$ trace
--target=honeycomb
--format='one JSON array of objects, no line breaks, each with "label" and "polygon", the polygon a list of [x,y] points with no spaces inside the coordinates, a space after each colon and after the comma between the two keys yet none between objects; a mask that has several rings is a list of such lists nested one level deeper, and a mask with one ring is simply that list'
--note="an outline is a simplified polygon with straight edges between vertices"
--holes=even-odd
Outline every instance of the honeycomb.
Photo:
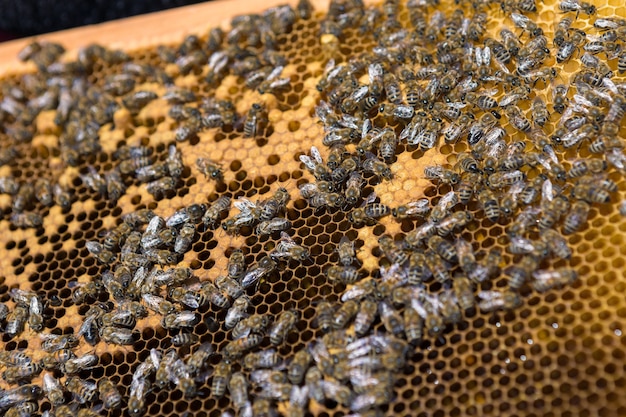
[{"label": "honeycomb", "polygon": [[[595,86],[599,96],[613,96],[609,104],[584,106],[579,73],[597,74],[581,61],[586,46],[608,32],[592,28],[596,19],[626,15],[623,5],[612,0],[589,17],[583,8],[562,15],[554,1],[536,4],[538,12],[524,12],[527,1],[387,4],[374,6],[381,14],[368,11],[371,27],[345,12],[362,9],[360,2],[333,2],[326,11],[265,14],[272,36],[248,23],[260,20],[234,19],[221,40],[216,32],[199,33],[178,43],[122,52],[92,47],[58,62],[56,49],[42,42],[42,51],[33,51],[29,68],[1,79],[2,215],[0,300],[12,314],[3,319],[0,410],[7,415],[194,415],[334,415],[567,415],[614,416],[626,414],[624,357],[626,345],[621,323],[626,314],[623,233],[626,229],[622,203],[626,185],[618,159],[624,144],[607,141],[608,150],[591,151],[588,139],[566,149],[560,142],[554,92],[559,84],[569,85],[569,107],[580,106],[569,116],[603,117],[622,92],[622,57],[607,51],[595,55],[613,71],[612,82]],[[367,64],[353,70],[359,84],[372,89],[371,63],[382,62],[383,73],[400,67],[391,61],[418,59],[396,55],[401,39],[377,49],[389,33],[412,27],[412,8],[422,11],[430,28],[462,7],[467,17],[484,12],[486,31],[475,45],[507,26],[527,45],[532,28],[516,29],[510,12],[527,16],[544,30],[551,53],[533,70],[557,68],[554,81],[549,70],[525,83],[532,91],[516,103],[530,119],[532,98],[543,97],[551,114],[543,129],[559,163],[537,159],[541,152],[530,132],[521,132],[504,106],[496,112],[507,146],[521,140],[526,143],[523,170],[523,184],[537,183],[539,222],[546,222],[550,203],[565,195],[572,202],[590,199],[587,220],[565,238],[572,255],[560,256],[553,240],[537,255],[546,229],[561,232],[570,209],[556,217],[557,227],[531,228],[527,236],[532,248],[523,255],[512,253],[514,221],[524,209],[490,219],[478,197],[444,210],[446,219],[457,213],[471,213],[471,221],[440,238],[458,252],[460,240],[470,243],[477,259],[466,268],[435,243],[409,245],[416,230],[432,223],[432,214],[458,187],[443,175],[462,174],[461,155],[481,153],[463,137],[448,144],[440,134],[435,146],[400,140],[387,165],[392,174],[366,167],[376,156],[359,156],[361,134],[345,146],[348,154],[357,155],[361,197],[353,204],[318,204],[302,190],[326,178],[312,146],[329,162],[328,119],[346,104],[344,95],[333,99],[338,82],[323,86],[333,68],[361,61]],[[321,307],[331,305],[330,321],[340,319],[350,304],[344,296],[374,281],[381,294],[388,284],[411,289],[409,303],[422,319],[421,337],[412,337],[393,320],[410,309],[382,294],[358,301],[378,303],[378,314],[362,333],[356,329],[359,315],[342,329],[327,332]],[[148,276],[138,292],[161,297],[172,309],[155,313],[143,297],[130,294],[134,281],[117,281],[125,250],[147,252],[148,227],[174,233],[150,247],[171,253],[186,224],[195,229],[176,259],[138,259]],[[229,325],[229,298],[183,298],[189,294],[224,295],[210,290],[228,274],[239,252],[245,258],[248,306],[242,315],[266,321],[233,343],[247,329]],[[384,101],[364,110],[365,100],[344,113],[371,120],[372,129],[363,136],[387,131],[400,137],[408,122],[379,108],[392,109],[392,93],[384,92]],[[487,278],[473,279],[469,307],[436,331],[432,319],[444,314],[443,297],[481,266],[493,267]],[[405,279],[414,260],[403,257],[436,252],[435,259],[449,257],[450,280],[422,277],[419,282],[394,284],[393,279]],[[285,232],[258,233],[258,219],[246,221],[244,213],[267,208],[267,201],[286,191],[291,199],[273,213],[291,223]],[[251,57],[245,46],[260,54],[269,50],[266,68],[284,63],[281,74],[256,82],[234,64]],[[131,216],[149,211],[171,224],[133,223],[143,248],[128,249],[129,235],[104,249],[111,232],[132,223]],[[609,162],[586,190],[571,173],[577,159]],[[558,63],[553,30],[565,15],[573,20],[565,40],[573,43],[572,57]],[[343,379],[339,370],[353,342],[365,341],[366,352]],[[313,356],[304,382],[288,383],[294,363],[306,351]],[[426,200],[431,214],[399,220],[401,206]],[[513,267],[536,255],[532,277],[512,285]],[[174,182],[153,183],[139,175],[161,163]],[[445,47],[437,55],[432,42],[416,53],[423,61],[412,69],[427,68],[428,53],[445,64]],[[198,217],[223,196],[232,203],[206,223]],[[46,201],[36,182],[27,194],[30,178],[58,185],[52,202]],[[105,314],[132,308],[118,318],[113,337],[104,330]],[[458,108],[479,120],[492,113],[470,101]],[[113,76],[123,74],[134,81],[122,94],[114,94]],[[190,116],[194,108],[221,120],[210,127]],[[480,172],[476,193],[494,188],[495,178]],[[415,111],[434,117],[436,100],[419,101]],[[23,331],[12,331],[20,307],[29,319]],[[220,50],[234,54],[224,72],[218,71]],[[498,102],[514,88],[501,80],[496,83]],[[191,274],[166,285],[166,273],[191,270]],[[71,108],[63,115],[61,90],[73,96]],[[616,186],[605,199],[600,181],[609,178]],[[78,342],[51,355],[64,336]],[[334,110],[319,120],[321,101],[330,103]],[[216,386],[227,362],[233,375]],[[345,257],[346,238],[355,246],[356,254]],[[429,166],[448,169],[426,179]],[[586,41],[573,42],[579,29],[587,32]],[[570,174],[565,180],[552,167],[560,165]],[[193,359],[200,358],[199,372],[188,370]],[[491,62],[488,78],[499,70],[494,56]],[[251,345],[242,353],[232,350],[243,341]],[[445,40],[443,25],[434,36],[437,43]],[[95,331],[83,327],[90,319],[101,328]],[[221,228],[239,219],[239,230]],[[49,90],[56,93],[51,103],[42,99]],[[177,175],[169,168],[180,154]],[[514,184],[494,193],[503,198]],[[358,211],[371,218],[355,222]],[[61,192],[69,193],[71,204],[65,204]],[[173,323],[163,318],[176,309]],[[20,191],[8,192],[12,179]],[[330,192],[346,193],[345,184]],[[330,271],[351,272],[343,278]],[[176,98],[190,92],[192,99]],[[489,263],[494,253],[502,259]]]}]

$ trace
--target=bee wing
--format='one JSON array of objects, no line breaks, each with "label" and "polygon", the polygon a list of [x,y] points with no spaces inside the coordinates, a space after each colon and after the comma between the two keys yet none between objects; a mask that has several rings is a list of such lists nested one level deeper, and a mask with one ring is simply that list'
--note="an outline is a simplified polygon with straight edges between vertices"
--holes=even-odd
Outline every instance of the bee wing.
[{"label": "bee wing", "polygon": [[427,214],[430,210],[430,203],[427,198],[423,198],[416,201],[411,202],[407,203],[408,210],[407,211],[407,215],[422,214]]},{"label": "bee wing", "polygon": [[350,96],[351,98],[357,102],[359,102],[367,95],[369,90],[367,86],[363,85],[355,90]]},{"label": "bee wing", "polygon": [[350,240],[350,239],[348,236],[344,235],[340,240],[339,244],[342,245],[350,245],[353,249],[354,247],[354,242]]},{"label": "bee wing", "polygon": [[363,207],[374,202],[376,200],[377,196],[375,192],[373,192],[367,196],[364,200],[360,207]]},{"label": "bee wing", "polygon": [[363,139],[372,128],[372,124],[370,119],[366,119],[363,123],[361,129],[361,138]]},{"label": "bee wing", "polygon": [[544,281],[549,280],[554,278],[556,274],[556,271],[546,270],[536,270],[538,271],[533,271],[532,276],[533,274],[533,278],[539,281]]},{"label": "bee wing", "polygon": [[360,120],[357,117],[346,114],[343,114],[340,121],[339,122],[341,126],[357,130],[358,128],[358,124],[356,123]]},{"label": "bee wing", "polygon": [[479,291],[477,295],[480,299],[485,300],[500,299],[502,298],[502,294],[500,291],[492,290],[482,290],[484,291]]},{"label": "bee wing", "polygon": [[482,90],[479,92],[483,95],[493,96],[497,94],[498,94],[499,91],[498,88],[491,88],[489,89]]},{"label": "bee wing", "polygon": [[563,84],[558,84],[553,86],[552,87],[552,96],[553,98],[559,95],[566,95],[570,87]]},{"label": "bee wing", "polygon": [[316,165],[312,159],[309,156],[305,155],[300,155],[299,159],[309,170],[314,171],[315,169]]},{"label": "bee wing", "polygon": [[542,187],[542,201],[547,202],[548,202],[552,201],[554,196],[553,191],[553,187],[552,182],[549,180],[551,179],[547,179],[543,182]]},{"label": "bee wing", "polygon": [[335,68],[335,62],[334,57],[327,62],[327,63],[324,69],[324,74],[327,75],[328,75],[333,68]]},{"label": "bee wing", "polygon": [[411,306],[418,314],[418,315],[424,319],[428,316],[428,313],[426,309],[422,303],[418,298],[413,298],[411,301]]},{"label": "bee wing", "polygon": [[610,92],[616,95],[620,94],[620,92],[617,86],[612,80],[605,77],[605,78],[602,79],[603,86],[607,88]]},{"label": "bee wing", "polygon": [[360,173],[356,171],[355,171],[350,174],[350,176],[346,183],[346,188],[356,187],[359,188],[363,185],[363,181],[362,177]]},{"label": "bee wing", "polygon": [[525,29],[527,26],[530,20],[529,18],[521,14],[514,12],[510,14],[510,16],[514,24],[519,27],[523,29]]},{"label": "bee wing", "polygon": [[323,159],[317,147],[313,146],[311,146],[311,150],[310,151],[311,155],[317,164],[323,164]]},{"label": "bee wing", "polygon": [[175,145],[170,145],[170,146],[168,149],[168,157],[172,158],[177,157],[178,151]]},{"label": "bee wing", "polygon": [[244,197],[239,197],[238,199],[233,202],[233,205],[243,213],[246,213],[257,208],[256,204]]},{"label": "bee wing", "polygon": [[281,242],[291,247],[293,246],[297,246],[296,242],[284,231],[281,231]]},{"label": "bee wing", "polygon": [[368,72],[369,80],[370,84],[378,81],[383,75],[383,68],[381,64],[379,63],[373,63],[368,66]]},{"label": "bee wing", "polygon": [[272,70],[266,78],[267,81],[271,81],[274,80],[279,77],[282,72],[284,68],[283,66],[278,66]]}]

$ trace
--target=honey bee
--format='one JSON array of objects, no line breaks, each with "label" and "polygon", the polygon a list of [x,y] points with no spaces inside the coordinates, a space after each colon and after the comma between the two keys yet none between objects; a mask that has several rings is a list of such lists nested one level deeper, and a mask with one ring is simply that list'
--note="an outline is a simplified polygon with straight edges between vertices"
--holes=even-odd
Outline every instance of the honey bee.
[{"label": "honey bee", "polygon": [[454,291],[449,289],[439,294],[440,310],[441,315],[445,323],[450,324],[455,324],[461,322],[461,311],[458,304],[458,300]]},{"label": "honey bee", "polygon": [[335,310],[332,304],[326,301],[319,301],[316,307],[315,319],[319,328],[325,333],[329,331],[333,328],[333,318]]},{"label": "honey bee", "polygon": [[538,270],[533,272],[533,279],[532,285],[535,290],[539,292],[545,292],[555,288],[559,288],[571,284],[576,281],[578,277],[576,272],[574,270],[566,268],[560,268],[553,270]]},{"label": "honey bee", "polygon": [[[178,142],[182,142],[191,140],[197,137],[197,135],[201,128],[201,120],[196,117],[192,117],[181,122],[179,126],[175,131],[175,140]],[[163,168],[167,169],[167,165],[163,164]]]},{"label": "honey bee", "polygon": [[331,172],[329,168],[324,164],[322,157],[316,146],[312,146],[310,152],[311,156],[304,155],[300,155],[299,159],[314,176],[318,180],[323,181],[327,181],[331,179]]},{"label": "honey bee", "polygon": [[25,401],[15,405],[11,407],[6,410],[6,414],[3,414],[7,417],[18,417],[29,416],[33,415],[37,412],[38,408],[37,403],[29,401]]},{"label": "honey bee", "polygon": [[214,180],[221,183],[224,179],[222,170],[219,164],[215,162],[208,158],[203,158],[201,157],[196,160],[196,165],[200,172],[205,175],[205,178]]},{"label": "honey bee", "polygon": [[510,310],[518,307],[522,303],[520,296],[515,292],[509,290],[505,291],[500,291],[492,290],[490,291],[481,291],[477,294],[481,301],[478,303],[480,310],[487,312],[492,312],[501,309]]},{"label": "honey bee", "polygon": [[135,375],[134,375],[130,386],[128,403],[129,415],[132,417],[138,417],[143,415],[145,410],[145,405],[146,397],[150,389],[150,383],[147,379],[143,378],[135,378]]},{"label": "honey bee", "polygon": [[484,211],[487,218],[493,222],[497,222],[499,218],[501,213],[498,201],[490,190],[484,189],[478,192],[478,199]]},{"label": "honey bee", "polygon": [[185,223],[179,232],[175,239],[174,246],[174,252],[179,254],[183,254],[188,251],[195,236],[195,226],[190,223]]},{"label": "honey bee", "polygon": [[256,263],[252,265],[246,272],[241,280],[241,284],[244,289],[248,288],[257,283],[263,278],[271,273],[275,270],[277,266],[270,256],[265,256]]},{"label": "honey bee", "polygon": [[80,357],[73,357],[73,355],[65,361],[63,363],[63,369],[65,373],[69,375],[76,374],[84,370],[89,369],[95,366],[98,362],[98,357],[94,354],[86,354]]},{"label": "honey bee", "polygon": [[42,390],[40,386],[32,384],[28,384],[4,390],[0,396],[0,409],[5,409],[30,400],[36,400],[41,396]]},{"label": "honey bee", "polygon": [[187,362],[186,364],[190,373],[196,375],[202,370],[207,368],[210,358],[214,355],[214,351],[213,347],[210,342],[206,342],[201,344],[196,351],[187,358]]},{"label": "honey bee", "polygon": [[172,265],[178,262],[178,254],[164,249],[149,249],[144,252],[144,258],[150,262],[155,263],[161,265]]},{"label": "honey bee", "polygon": [[283,231],[281,234],[281,238],[271,255],[272,259],[291,259],[301,261],[305,260],[310,259],[309,251],[305,248],[295,243],[291,237]]},{"label": "honey bee", "polygon": [[507,117],[512,126],[517,129],[523,132],[529,131],[531,127],[531,123],[517,106],[511,105],[504,110]]},{"label": "honey bee", "polygon": [[566,239],[561,236],[558,232],[552,229],[543,229],[541,232],[541,238],[546,244],[554,255],[562,259],[571,259],[572,251],[569,247]]},{"label": "honey bee", "polygon": [[225,393],[228,385],[230,381],[232,371],[230,362],[223,360],[217,364],[214,370],[213,378],[211,386],[211,391],[213,396],[217,398],[221,398]]},{"label": "honey bee", "polygon": [[456,143],[460,137],[467,133],[470,126],[474,115],[463,113],[459,118],[455,120],[451,123],[446,126],[442,131],[446,143]]},{"label": "honey bee", "polygon": [[82,182],[86,185],[93,191],[97,192],[101,195],[106,195],[107,191],[107,186],[106,182],[98,172],[92,165],[87,167],[88,172],[80,175]]},{"label": "honey bee", "polygon": [[610,202],[611,198],[609,192],[603,189],[598,187],[597,184],[589,183],[579,183],[573,188],[572,195],[576,198],[585,201],[588,203],[606,203]]},{"label": "honey bee", "polygon": [[34,228],[39,227],[43,225],[43,219],[41,215],[37,213],[33,212],[16,212],[12,213],[10,218],[11,222],[15,227],[24,228]]},{"label": "honey bee", "polygon": [[550,115],[548,111],[545,103],[541,97],[538,96],[533,99],[531,107],[531,115],[534,125],[542,127],[548,122]]},{"label": "honey bee", "polygon": [[72,348],[78,345],[78,339],[73,335],[40,334],[40,338],[42,339],[41,346],[42,349],[47,352],[50,353],[63,349],[67,349]]},{"label": "honey bee", "polygon": [[148,308],[152,310],[158,314],[165,315],[171,314],[176,311],[176,307],[170,302],[159,296],[147,293],[142,295],[142,298]]},{"label": "honey bee", "polygon": [[250,305],[250,301],[247,296],[243,296],[236,299],[235,300],[232,305],[229,309],[225,318],[225,327],[228,329],[235,327],[240,321],[247,317],[247,310]]},{"label": "honey bee", "polygon": [[[395,335],[399,335],[405,331],[404,324],[402,317],[398,311],[388,302],[384,300],[379,302],[378,309],[382,323],[387,331]],[[356,321],[355,326],[356,328]]]},{"label": "honey bee", "polygon": [[262,236],[271,234],[278,231],[283,231],[287,230],[291,228],[291,223],[288,219],[282,218],[273,218],[275,219],[267,220],[263,221],[258,224],[255,230],[257,234]]},{"label": "honey bee", "polygon": [[289,363],[287,373],[289,380],[292,384],[300,384],[303,380],[306,372],[311,362],[312,358],[308,351],[305,349],[303,349],[297,352],[296,352],[291,362]]},{"label": "honey bee", "polygon": [[[428,250],[424,253],[425,257],[425,262],[428,268],[431,272],[434,278],[439,282],[444,284],[450,281],[450,276],[448,271],[448,267],[442,258],[436,253],[431,250]],[[452,245],[453,252],[456,256],[454,248]]]},{"label": "honey bee", "polygon": [[280,357],[275,349],[270,349],[262,351],[249,353],[244,357],[243,362],[243,368],[251,370],[262,368],[273,368],[277,366],[280,361]]},{"label": "honey bee", "polygon": [[424,168],[424,173],[426,178],[432,181],[438,181],[444,184],[453,185],[459,182],[459,177],[458,173],[440,166],[428,166]]},{"label": "honey bee", "polygon": [[332,325],[334,329],[341,329],[345,328],[348,323],[355,317],[359,310],[359,304],[353,300],[349,300],[344,302],[335,313],[332,321]]},{"label": "honey bee", "polygon": [[30,328],[34,331],[39,332],[43,329],[44,323],[43,312],[44,308],[43,304],[38,296],[31,296],[29,304],[29,314],[28,323]]},{"label": "honey bee", "polygon": [[562,0],[559,4],[559,9],[563,12],[576,12],[576,17],[581,12],[589,16],[596,14],[596,6],[586,2],[582,2],[578,0]]},{"label": "honey bee", "polygon": [[446,236],[458,229],[462,228],[466,226],[473,221],[473,215],[468,211],[459,211],[452,214],[446,217],[438,223],[435,227],[437,234],[441,236]]},{"label": "honey bee", "polygon": [[571,210],[567,214],[563,222],[563,234],[568,235],[574,233],[582,228],[587,221],[590,209],[589,203],[583,200],[576,200],[571,206]]},{"label": "honey bee", "polygon": [[214,227],[220,220],[223,213],[229,210],[230,206],[231,199],[227,196],[222,196],[216,200],[207,208],[202,217],[202,221],[205,226],[209,226]]},{"label": "honey bee", "polygon": [[569,100],[567,97],[567,95],[569,88],[565,85],[559,84],[554,86],[552,90],[552,100],[554,112],[555,111],[562,114],[567,106],[568,106]]},{"label": "honey bee", "polygon": [[257,103],[253,103],[250,109],[247,114],[244,124],[244,137],[256,137],[259,132],[261,125],[261,120],[264,116],[263,117],[264,110],[261,104]]},{"label": "honey bee", "polygon": [[424,198],[405,204],[392,209],[393,216],[399,219],[410,219],[418,217],[425,217],[429,213],[430,209],[430,204],[428,199]]},{"label": "honey bee", "polygon": [[124,215],[122,217],[123,222],[129,225],[134,229],[142,225],[148,224],[151,219],[156,215],[152,210],[146,209],[141,209]]},{"label": "honey bee", "polygon": [[195,344],[199,339],[197,336],[191,333],[180,333],[178,334],[173,336],[171,340],[173,345],[177,347],[188,346]]},{"label": "honey bee", "polygon": [[294,329],[298,320],[298,315],[293,311],[285,311],[279,315],[276,321],[273,325],[269,331],[269,335],[270,341],[273,345],[279,345],[283,343],[290,331]]},{"label": "honey bee", "polygon": [[381,161],[372,153],[366,152],[366,159],[362,162],[362,167],[365,172],[370,172],[379,177],[385,180],[391,180],[393,177],[391,170],[385,163]]},{"label": "honey bee", "polygon": [[193,327],[197,323],[198,319],[197,315],[193,312],[189,311],[182,311],[168,314],[164,316],[161,322],[162,327],[166,329],[179,329],[185,327]]},{"label": "honey bee", "polygon": [[73,394],[74,398],[80,403],[83,404],[91,402],[95,400],[97,393],[97,387],[95,383],[84,380],[77,377],[69,377],[65,384],[68,391]]},{"label": "honey bee", "polygon": [[232,375],[228,384],[228,389],[230,393],[231,399],[236,410],[240,410],[246,406],[249,402],[248,389],[248,385],[246,377],[240,372],[236,372],[232,374]]},{"label": "honey bee", "polygon": [[370,224],[374,223],[376,219],[389,215],[391,211],[390,207],[379,203],[375,203],[376,195],[375,193],[371,193],[364,201],[360,207],[352,211],[349,215],[349,220],[354,223],[359,224],[365,223]]},{"label": "honey bee", "polygon": [[12,384],[18,383],[30,380],[38,375],[43,370],[42,366],[37,362],[31,362],[20,365],[12,366],[7,366],[3,373],[2,372],[2,377],[7,383]]},{"label": "honey bee", "polygon": [[233,279],[228,276],[219,276],[215,281],[217,288],[227,296],[233,299],[238,299],[243,294],[244,290],[237,280]]},{"label": "honey bee", "polygon": [[539,264],[537,260],[532,256],[524,256],[519,262],[513,265],[506,270],[508,277],[509,288],[516,291],[520,289],[530,278],[531,274],[536,270]]},{"label": "honey bee", "polygon": [[104,327],[100,329],[100,337],[106,342],[115,344],[120,345],[128,345],[134,343],[134,338],[133,333],[131,329],[114,327]]},{"label": "honey bee", "polygon": [[569,60],[573,54],[585,40],[584,32],[576,31],[564,41],[558,48],[556,56],[557,63],[561,63]]},{"label": "honey bee", "polygon": [[34,189],[34,193],[36,198],[42,205],[47,206],[51,205],[53,202],[53,195],[52,186],[49,180],[42,178],[40,178],[35,181]]},{"label": "honey bee", "polygon": [[23,351],[19,350],[15,350],[13,351],[6,351],[0,352],[0,362],[4,365],[8,365],[19,366],[31,364],[33,360],[30,356],[26,355]]},{"label": "honey bee", "polygon": [[350,265],[344,266],[339,266],[331,265],[325,271],[326,275],[331,282],[336,283],[351,284],[356,282],[359,278],[359,273],[358,269]]},{"label": "honey bee", "polygon": [[340,240],[336,250],[338,254],[339,260],[342,265],[346,267],[353,264],[356,258],[356,254],[354,246],[354,242],[350,241],[349,237],[344,235]]},{"label": "honey bee", "polygon": [[122,98],[122,102],[126,108],[127,108],[132,112],[137,112],[147,105],[149,103],[159,97],[156,93],[149,91],[141,90],[129,94]]},{"label": "honey bee", "polygon": [[445,240],[439,236],[435,235],[428,238],[428,247],[442,258],[449,262],[453,263],[457,263],[457,255],[455,247],[449,242]]},{"label": "honey bee", "polygon": [[233,339],[238,339],[249,336],[251,334],[259,334],[263,335],[270,323],[270,320],[268,316],[257,314],[255,314],[245,319],[244,319],[236,324],[233,329],[232,334]]},{"label": "honey bee", "polygon": [[362,189],[364,182],[363,178],[359,172],[352,172],[349,177],[346,183],[345,196],[345,201],[351,206],[355,205],[361,196]]},{"label": "honey bee", "polygon": [[309,396],[320,403],[324,403],[323,402],[325,398],[321,384],[322,380],[322,374],[318,367],[314,366],[309,368],[306,373],[305,378],[305,385],[309,391]]},{"label": "honey bee", "polygon": [[150,358],[156,369],[155,380],[155,386],[162,388],[166,387],[170,381],[170,374],[173,364],[178,358],[176,351],[170,350],[164,354],[154,348],[150,350]]},{"label": "honey bee", "polygon": [[459,183],[456,186],[455,190],[460,202],[463,204],[468,204],[472,197],[474,193],[474,189],[479,182],[480,178],[479,174],[467,172],[461,174]]},{"label": "honey bee", "polygon": [[450,211],[453,207],[459,203],[458,195],[454,191],[450,191],[440,198],[436,205],[432,210],[429,217],[430,222],[436,224],[442,221],[445,217],[449,215]]},{"label": "honey bee", "polygon": [[119,391],[117,387],[110,379],[105,377],[98,382],[98,388],[100,399],[103,403],[104,408],[109,409],[117,409],[121,407],[122,401],[122,396]]},{"label": "honey bee", "polygon": [[42,385],[44,393],[50,402],[54,405],[62,405],[65,401],[63,390],[59,381],[50,374],[47,373],[43,375],[43,381]]},{"label": "honey bee", "polygon": [[403,265],[408,259],[408,255],[398,247],[398,245],[394,242],[393,238],[387,235],[384,235],[378,239],[378,241],[380,248],[383,252],[385,257],[390,260],[394,264]]},{"label": "honey bee", "polygon": [[6,194],[15,195],[20,189],[20,185],[14,178],[9,176],[0,177],[0,192]]},{"label": "honey bee", "polygon": [[432,222],[428,221],[413,230],[407,233],[405,237],[405,242],[411,247],[415,248],[420,246],[422,242],[426,240],[432,236],[436,233],[436,224]]},{"label": "honey bee", "polygon": [[167,193],[175,190],[177,181],[173,177],[166,176],[153,181],[146,184],[146,189],[149,193],[158,198],[166,195]]}]

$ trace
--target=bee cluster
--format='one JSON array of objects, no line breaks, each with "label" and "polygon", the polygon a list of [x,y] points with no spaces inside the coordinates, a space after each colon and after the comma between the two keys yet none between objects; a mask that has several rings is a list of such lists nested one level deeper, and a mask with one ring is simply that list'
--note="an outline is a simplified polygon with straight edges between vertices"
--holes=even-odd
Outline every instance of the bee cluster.
[{"label": "bee cluster", "polygon": [[[577,0],[562,0],[554,26],[539,25],[537,10],[550,7],[527,0],[457,2],[449,13],[435,0],[386,1],[374,8],[355,0],[335,0],[323,17],[306,1],[232,18],[230,30],[212,29],[204,36],[189,35],[179,46],[159,46],[148,53],[159,65],[147,64],[132,54],[93,45],[80,50],[75,61],[63,59],[61,45],[34,41],[19,55],[38,70],[1,87],[2,138],[0,191],[11,198],[3,213],[14,231],[34,234],[36,244],[51,244],[55,254],[30,256],[27,241],[5,245],[23,258],[13,263],[18,280],[34,262],[38,272],[14,285],[0,281],[0,318],[2,333],[0,411],[8,416],[178,415],[301,416],[331,412],[357,416],[379,416],[387,412],[413,414],[448,388],[459,391],[454,381],[471,371],[496,401],[511,375],[521,387],[534,366],[499,356],[508,366],[487,366],[492,354],[483,354],[478,366],[466,350],[481,351],[482,340],[469,347],[457,334],[472,340],[487,319],[506,336],[507,322],[525,321],[511,328],[515,334],[526,328],[526,298],[553,296],[553,291],[592,278],[578,248],[597,227],[598,213],[612,213],[620,197],[626,163],[620,131],[626,106],[625,20],[598,16],[594,5]],[[310,128],[289,162],[271,151],[296,137],[299,124],[283,126],[274,114],[297,110],[308,94],[316,98],[305,116],[316,116],[321,128]],[[258,147],[270,165],[296,166],[292,173],[245,179],[255,162],[235,161],[211,149]],[[446,396],[437,406],[451,414],[476,413],[474,405]],[[430,185],[405,193],[401,200],[385,194],[396,184],[416,179]],[[296,82],[293,66],[320,62],[320,70],[305,83]],[[37,161],[38,180],[20,180],[28,156]],[[51,234],[43,219],[60,212],[67,222]],[[60,329],[66,310],[80,317],[80,324]],[[504,23],[494,29],[493,10],[502,11]],[[91,201],[97,202],[93,212],[76,214]],[[568,82],[561,67],[576,63]],[[603,404],[588,399],[587,410],[600,410]],[[51,135],[55,142],[42,147],[40,136]],[[114,217],[115,228],[102,226],[106,217]],[[529,381],[525,396],[533,392],[536,374]],[[81,241],[68,253],[65,240]],[[487,415],[497,409],[487,403],[480,411]],[[519,401],[518,411],[530,413],[527,403]],[[615,371],[615,390],[625,380]],[[626,212],[624,201],[612,223]],[[527,358],[525,349],[515,349],[515,356]],[[519,345],[507,335],[506,347]],[[502,378],[491,392],[492,377]],[[546,399],[531,405],[541,411]],[[620,254],[606,249],[601,257]],[[117,140],[114,152],[106,140]],[[495,335],[489,349],[499,347]]]}]

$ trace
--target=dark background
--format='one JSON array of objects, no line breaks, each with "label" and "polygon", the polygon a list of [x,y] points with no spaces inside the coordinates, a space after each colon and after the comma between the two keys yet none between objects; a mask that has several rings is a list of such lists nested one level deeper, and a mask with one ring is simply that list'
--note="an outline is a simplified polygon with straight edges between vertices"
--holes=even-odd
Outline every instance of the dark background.
[{"label": "dark background", "polygon": [[202,2],[202,0],[0,0],[0,41],[35,35],[132,16]]}]

